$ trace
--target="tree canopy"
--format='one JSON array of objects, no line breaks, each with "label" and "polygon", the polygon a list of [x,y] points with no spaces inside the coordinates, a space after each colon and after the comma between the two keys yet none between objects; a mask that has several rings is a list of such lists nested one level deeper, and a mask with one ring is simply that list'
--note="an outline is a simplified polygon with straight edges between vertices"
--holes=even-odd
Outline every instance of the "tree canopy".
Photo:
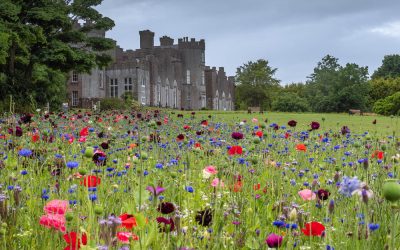
[{"label": "tree canopy", "polygon": [[[101,67],[106,65],[111,61],[111,57],[105,52],[114,46],[113,40],[91,35],[93,31],[100,30],[104,31],[109,30],[114,26],[114,22],[109,18],[102,16],[94,7],[101,4],[102,0],[73,0],[1,0],[0,6],[0,96],[5,97],[11,95],[20,103],[26,104],[26,100],[32,99],[41,104],[48,102],[52,105],[59,105],[66,97],[65,86],[68,72],[74,70],[80,72],[89,72],[95,66]],[[80,26],[79,23],[86,23]]]},{"label": "tree canopy", "polygon": [[238,108],[242,108],[244,109],[248,107],[255,106],[260,107],[266,109],[270,108],[273,100],[274,94],[279,88],[279,80],[274,77],[277,69],[270,66],[268,60],[260,59],[255,62],[250,61],[237,69],[236,78],[237,85],[235,92],[237,103]]}]

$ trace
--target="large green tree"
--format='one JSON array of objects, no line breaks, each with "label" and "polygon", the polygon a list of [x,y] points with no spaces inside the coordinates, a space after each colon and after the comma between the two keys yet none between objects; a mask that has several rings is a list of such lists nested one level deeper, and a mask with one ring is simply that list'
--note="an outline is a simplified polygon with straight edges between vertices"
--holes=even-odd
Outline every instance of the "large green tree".
[{"label": "large green tree", "polygon": [[361,67],[353,63],[348,63],[344,66],[339,65],[337,58],[327,55],[318,64],[309,78],[306,87],[306,96],[313,112],[345,112],[351,109],[359,109],[364,110],[367,108],[368,100],[368,92],[369,88],[368,81],[368,67]]},{"label": "large green tree", "polygon": [[[89,35],[95,31],[100,30],[105,31],[111,29],[115,23],[109,18],[102,16],[94,7],[100,4],[103,0],[0,0],[0,96],[5,97],[11,95],[22,104],[28,100],[34,100],[40,104],[48,102],[55,106],[65,100],[65,85],[68,72],[75,70],[79,72],[89,72],[92,68],[97,66],[102,67],[109,63],[112,58],[105,52],[114,46],[114,42],[110,39]],[[86,23],[80,26],[79,23]]]},{"label": "large green tree", "polygon": [[255,62],[250,61],[237,69],[236,76],[236,81],[237,85],[235,91],[237,108],[241,109],[246,108],[251,106],[255,106],[260,107],[264,109],[270,109],[272,103],[274,99],[275,93],[280,89],[279,83],[280,81],[274,77],[277,69],[270,66],[268,60],[260,59]]},{"label": "large green tree", "polygon": [[382,65],[373,73],[372,78],[372,79],[381,78],[395,78],[400,77],[400,55],[396,54],[392,55],[386,55],[382,61]]}]

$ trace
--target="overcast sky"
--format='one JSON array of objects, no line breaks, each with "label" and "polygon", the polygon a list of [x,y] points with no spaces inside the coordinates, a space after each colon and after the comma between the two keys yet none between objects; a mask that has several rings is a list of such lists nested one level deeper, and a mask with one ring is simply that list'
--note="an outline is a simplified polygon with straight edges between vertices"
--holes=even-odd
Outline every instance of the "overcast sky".
[{"label": "overcast sky", "polygon": [[284,84],[294,82],[305,82],[317,63],[327,54],[337,57],[341,65],[350,62],[369,67],[370,75],[380,65],[385,54],[400,54],[400,0],[234,0],[104,0],[102,5],[96,8],[104,15],[113,19],[117,25],[106,35],[116,40],[123,49],[139,49],[139,30],[149,29],[155,32],[155,44],[159,45],[159,37],[167,35],[175,39],[186,37],[206,40],[206,64],[212,66],[223,66],[229,75],[234,75],[237,67],[248,61],[254,61],[261,58],[268,60],[272,67],[278,68],[276,76]]}]

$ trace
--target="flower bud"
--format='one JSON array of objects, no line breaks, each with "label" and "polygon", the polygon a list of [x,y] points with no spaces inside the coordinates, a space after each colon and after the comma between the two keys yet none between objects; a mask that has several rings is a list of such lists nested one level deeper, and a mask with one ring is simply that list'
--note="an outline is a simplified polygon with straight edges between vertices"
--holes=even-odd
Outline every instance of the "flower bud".
[{"label": "flower bud", "polygon": [[385,182],[382,189],[385,199],[391,202],[395,202],[399,200],[400,198],[400,184],[394,179],[389,179],[385,181]]}]

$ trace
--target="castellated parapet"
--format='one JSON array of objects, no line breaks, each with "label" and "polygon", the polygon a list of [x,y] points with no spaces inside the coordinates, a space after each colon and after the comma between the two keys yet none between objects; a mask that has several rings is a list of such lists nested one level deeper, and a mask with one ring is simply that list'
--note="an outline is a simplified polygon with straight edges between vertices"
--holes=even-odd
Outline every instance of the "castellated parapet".
[{"label": "castellated parapet", "polygon": [[[68,93],[71,106],[84,107],[89,103],[102,98],[120,98],[128,92],[143,105],[190,110],[195,110],[205,108],[223,110],[233,110],[234,82],[227,78],[223,67],[210,67],[205,65],[205,40],[185,37],[179,39],[176,45],[174,39],[168,36],[159,37],[160,46],[154,44],[154,32],[147,30],[139,31],[140,39],[140,48],[135,50],[124,50],[117,45],[109,53],[113,59],[113,63],[106,68],[93,70],[91,74],[84,74],[77,76],[72,71],[68,86]],[[101,32],[94,32],[92,36],[106,36]]]}]

